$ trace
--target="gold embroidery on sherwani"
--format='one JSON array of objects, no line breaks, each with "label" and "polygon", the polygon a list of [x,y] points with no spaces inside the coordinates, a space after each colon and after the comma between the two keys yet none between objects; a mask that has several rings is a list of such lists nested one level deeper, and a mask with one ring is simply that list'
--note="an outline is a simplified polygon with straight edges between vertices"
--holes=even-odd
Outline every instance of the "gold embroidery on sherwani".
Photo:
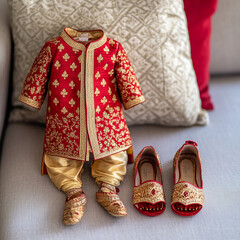
[{"label": "gold embroidery on sherwani", "polygon": [[98,107],[97,105],[96,111],[98,114],[101,110],[99,106]]},{"label": "gold embroidery on sherwani", "polygon": [[66,108],[64,106],[61,111],[64,115],[65,114],[68,112]]},{"label": "gold embroidery on sherwani", "polygon": [[86,140],[87,142],[87,136],[86,127],[87,129],[86,120],[86,113],[85,94],[85,80],[84,82],[85,68],[84,62],[85,56],[85,46],[84,48],[80,57],[79,56],[79,61],[81,64],[81,72],[79,75],[79,79],[81,83],[80,86],[80,142],[79,153],[80,159],[87,160],[86,157],[86,153],[85,155],[87,145]]},{"label": "gold embroidery on sherwani", "polygon": [[[141,95],[140,90],[139,92],[140,87],[136,77],[134,73],[133,68],[128,64],[130,63],[128,58],[124,49],[122,49],[118,51],[117,58],[117,64],[120,65],[116,68],[117,74],[117,75],[121,75],[121,78],[118,78],[118,87],[121,93],[122,100],[124,105],[125,109],[128,109],[144,101],[145,101],[145,99],[143,95]],[[126,74],[128,77],[128,81],[124,82],[122,81],[127,79],[126,78]],[[131,95],[129,95],[129,92],[131,92]]]},{"label": "gold embroidery on sherwani", "polygon": [[112,93],[112,91],[110,87],[109,86],[108,92],[110,96]]},{"label": "gold embroidery on sherwani", "polygon": [[20,95],[19,100],[29,105],[38,109],[40,109],[41,105],[42,104],[37,101],[35,101],[22,95]]},{"label": "gold embroidery on sherwani", "polygon": [[114,64],[116,60],[116,56],[114,54],[111,58],[111,59]]},{"label": "gold embroidery on sherwani", "polygon": [[113,102],[115,103],[117,100],[115,93],[112,98]]},{"label": "gold embroidery on sherwani", "polygon": [[106,85],[106,80],[103,78],[101,82],[101,84],[104,88]]},{"label": "gold embroidery on sherwani", "polygon": [[61,94],[64,98],[68,93],[66,90],[67,89],[63,89],[61,92]]},{"label": "gold embroidery on sherwani", "polygon": [[59,83],[57,79],[55,79],[53,83],[53,84],[55,87],[56,89],[58,85],[59,87]]},{"label": "gold embroidery on sherwani", "polygon": [[101,158],[101,157],[106,155],[107,154],[111,155],[119,151],[125,150],[130,147],[129,146],[122,149],[120,148],[117,150],[110,152],[105,153],[107,152],[100,153],[99,145],[98,141],[97,134],[95,119],[95,113],[94,94],[94,90],[93,86],[94,80],[94,49],[95,49],[101,46],[105,43],[107,39],[105,35],[106,34],[104,34],[101,40],[94,42],[90,43],[86,54],[86,77],[85,81],[86,85],[86,99],[88,99],[88,103],[86,107],[87,109],[87,116],[88,126],[87,124],[88,129],[89,137],[94,155],[96,159]]},{"label": "gold embroidery on sherwani", "polygon": [[35,90],[35,87],[32,87],[30,90],[31,94],[34,94]]},{"label": "gold embroidery on sherwani", "polygon": [[52,39],[51,42],[52,43],[55,45],[57,45],[59,42],[60,44],[59,37],[56,37]]},{"label": "gold embroidery on sherwani", "polygon": [[[88,99],[88,103],[86,107],[87,111],[87,117],[88,125],[87,125],[89,137],[92,148],[95,155],[99,154],[100,152],[98,145],[97,134],[95,123],[95,115],[94,96],[94,87],[93,89],[94,81],[94,76],[93,78],[94,72],[94,50],[90,48],[91,44],[87,52],[86,61],[86,77],[85,81],[86,85],[86,99]],[[96,77],[97,73],[95,76]]]},{"label": "gold embroidery on sherwani", "polygon": [[65,80],[68,76],[68,74],[65,70],[62,75],[62,76],[64,79]]},{"label": "gold embroidery on sherwani", "polygon": [[[75,35],[79,37],[80,32],[66,28],[58,39],[58,45],[53,47],[52,43],[47,42],[47,46],[44,51],[44,59],[41,59],[40,67],[34,66],[31,71],[38,71],[37,76],[46,75],[52,64],[52,72],[49,80],[49,104],[47,116],[47,125],[45,137],[44,149],[45,153],[79,160],[85,160],[90,150],[89,143],[90,141],[95,160],[127,149],[132,145],[128,129],[125,122],[114,76],[115,72],[114,64],[116,63],[117,53],[117,46],[115,41],[111,40],[109,42],[106,36],[102,31],[98,31],[91,33],[92,37],[97,37],[96,41],[88,43],[87,49],[84,44],[73,39]],[[41,91],[41,77],[34,78],[35,84],[30,84],[33,80],[33,76],[29,76],[24,87],[28,90],[25,97],[30,96],[32,105],[39,101],[41,106],[44,96]],[[54,54],[56,61],[51,62],[51,50],[62,54]],[[36,96],[30,93],[40,93]],[[96,67],[93,65],[99,62]],[[53,94],[50,94],[51,89]]]},{"label": "gold embroidery on sherwani", "polygon": [[72,98],[69,102],[69,103],[71,106],[72,108],[75,104],[75,102]]},{"label": "gold embroidery on sherwani", "polygon": [[95,75],[95,77],[97,80],[100,76],[99,70]]},{"label": "gold embroidery on sherwani", "polygon": [[[81,78],[81,71],[78,75],[78,78],[81,83],[82,76]],[[85,71],[83,70],[82,70],[83,72]],[[81,63],[81,62],[80,61],[80,63]],[[84,78],[83,77],[83,79],[84,79]]]},{"label": "gold embroidery on sherwani", "polygon": [[96,87],[95,94],[97,97],[100,93],[99,89],[97,88]]},{"label": "gold embroidery on sherwani", "polygon": [[64,47],[61,43],[58,47],[60,53],[62,50],[64,50]]},{"label": "gold embroidery on sherwani", "polygon": [[73,62],[70,66],[70,68],[73,70],[71,71],[75,71],[75,70],[77,67],[75,63]]},{"label": "gold embroidery on sherwani", "polygon": [[131,107],[143,102],[144,100],[145,102],[145,100],[144,96],[139,96],[141,97],[131,100],[124,104],[125,108],[127,109],[131,108]]},{"label": "gold embroidery on sherwani", "polygon": [[60,101],[56,98],[54,98],[53,102],[55,105],[56,107],[57,105],[59,102]]},{"label": "gold embroidery on sherwani", "polygon": [[114,45],[115,43],[116,42],[112,39],[110,39],[109,42],[110,45]]},{"label": "gold embroidery on sherwani", "polygon": [[105,71],[107,69],[108,65],[109,64],[105,64],[103,68]]},{"label": "gold embroidery on sherwani", "polygon": [[[57,113],[53,115],[48,115],[47,120],[47,124],[51,125],[51,128],[46,128],[46,137],[47,135],[46,142],[48,151],[47,154],[72,158],[73,159],[79,159],[79,157],[74,157],[79,155],[77,153],[78,145],[77,141],[74,140],[78,138],[78,137],[76,133],[76,129],[78,129],[79,123],[79,117],[77,116],[73,117],[69,117],[67,109],[64,106],[61,110],[61,112],[65,115],[60,115]],[[63,135],[62,132],[58,131],[58,128],[62,128],[65,133],[65,139],[62,138]],[[68,144],[64,144],[64,141],[68,142],[66,143]]]},{"label": "gold embroidery on sherwani", "polygon": [[109,49],[106,45],[104,48],[104,50],[106,53],[107,54],[108,54],[110,50]]},{"label": "gold embroidery on sherwani", "polygon": [[115,75],[114,74],[114,70],[112,69],[107,73],[111,76]]},{"label": "gold embroidery on sherwani", "polygon": [[[106,110],[102,112],[103,118],[101,119],[101,123],[96,123],[96,127],[99,128],[102,126],[106,126],[105,127],[104,131],[98,131],[98,138],[100,141],[99,145],[102,152],[108,152],[109,154],[110,155],[117,151],[120,147],[120,149],[125,149],[129,148],[129,145],[131,145],[131,141],[128,134],[127,135],[128,130],[127,125],[123,123],[124,119],[123,113],[121,108],[119,107],[114,107],[114,109],[108,105],[104,108]],[[118,139],[118,145],[115,141],[115,139]],[[101,142],[102,141],[104,141],[104,147]],[[113,129],[109,132],[108,133],[108,129]]]},{"label": "gold embroidery on sherwani", "polygon": [[85,59],[82,59],[82,53],[78,58],[79,63],[80,63]]},{"label": "gold embroidery on sherwani", "polygon": [[69,53],[65,53],[63,57],[63,59],[67,62],[70,58],[71,57],[67,54]]},{"label": "gold embroidery on sherwani", "polygon": [[72,80],[69,84],[69,86],[72,88],[70,89],[74,89],[75,85],[73,81]]},{"label": "gold embroidery on sherwani", "polygon": [[100,54],[97,58],[98,62],[100,63],[103,59],[102,55]]},{"label": "gold embroidery on sherwani", "polygon": [[[45,86],[47,82],[47,78],[46,76],[48,72],[48,70],[47,72],[48,66],[52,59],[52,55],[50,46],[46,43],[43,48],[39,54],[36,58],[30,71],[26,79],[25,85],[23,89],[19,98],[20,101],[29,105],[35,108],[40,109],[45,95]],[[40,89],[38,92],[39,96],[38,97],[38,102],[36,96],[31,96],[27,91],[36,80],[37,85],[39,85]],[[39,70],[40,74],[37,75],[37,77],[33,77],[33,75]]]},{"label": "gold embroidery on sherwani", "polygon": [[73,47],[72,49],[75,54],[77,54],[79,51],[80,50]]},{"label": "gold embroidery on sherwani", "polygon": [[57,60],[54,65],[55,66],[58,71],[61,65],[58,60]]},{"label": "gold embroidery on sherwani", "polygon": [[108,99],[104,96],[101,100],[101,102],[103,105],[106,104],[107,100]]},{"label": "gold embroidery on sherwani", "polygon": [[[77,37],[76,36],[82,33],[80,32],[82,31],[77,31],[73,29],[69,28],[65,28],[65,31],[62,32],[60,36],[61,36],[66,43],[76,49],[82,50],[86,48],[85,47],[83,44],[80,44],[72,39],[71,37]],[[90,43],[92,49],[94,49],[98,48],[104,44],[106,42],[107,38],[104,32],[97,30],[94,32],[89,32],[92,36],[96,38],[96,37],[100,38],[101,37],[98,41]],[[71,36],[70,38],[69,33]]]}]

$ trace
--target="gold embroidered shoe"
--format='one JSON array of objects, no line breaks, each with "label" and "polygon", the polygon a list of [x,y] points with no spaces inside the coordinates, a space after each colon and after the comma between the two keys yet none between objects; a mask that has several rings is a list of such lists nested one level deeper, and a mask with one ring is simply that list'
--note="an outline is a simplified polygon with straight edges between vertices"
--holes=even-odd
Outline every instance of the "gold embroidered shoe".
[{"label": "gold embroidered shoe", "polygon": [[96,198],[98,203],[111,215],[117,217],[122,217],[127,215],[127,211],[124,205],[120,199],[117,193],[118,193],[118,189],[111,185],[106,183],[101,183],[100,189],[99,190],[96,194]]},{"label": "gold embroidered shoe", "polygon": [[173,161],[174,175],[174,187],[172,195],[172,201],[171,206],[173,211],[177,214],[183,216],[191,216],[197,214],[202,208],[204,203],[204,199],[202,179],[202,172],[201,159],[197,147],[197,143],[193,141],[186,141],[184,145],[178,150],[175,156]]},{"label": "gold embroidered shoe", "polygon": [[[87,201],[85,193],[82,192],[81,189],[77,188],[73,189],[71,189],[67,194],[67,198],[65,204],[64,214],[63,219],[63,223],[66,225],[73,225],[79,222],[81,219],[84,213],[85,207]],[[73,195],[77,195],[76,197]]]},{"label": "gold embroidered shoe", "polygon": [[159,215],[163,213],[166,207],[162,181],[162,177],[160,160],[155,150],[152,146],[149,146],[144,148],[138,155],[135,161],[134,172],[134,179],[133,200],[133,204],[136,209],[141,213],[148,216],[155,216]]}]

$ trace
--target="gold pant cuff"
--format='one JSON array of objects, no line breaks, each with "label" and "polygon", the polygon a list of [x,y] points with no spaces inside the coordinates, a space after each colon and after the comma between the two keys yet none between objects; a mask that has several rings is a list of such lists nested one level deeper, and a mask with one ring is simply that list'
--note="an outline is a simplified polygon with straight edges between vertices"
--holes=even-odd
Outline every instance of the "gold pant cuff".
[{"label": "gold pant cuff", "polygon": [[126,173],[127,157],[128,159],[126,151],[122,151],[113,155],[97,160],[96,159],[92,165],[92,175],[98,185],[102,182],[104,182],[114,186],[119,186],[121,181],[123,181],[124,177]]},{"label": "gold pant cuff", "polygon": [[56,187],[61,190],[65,192],[66,192],[73,188],[80,188],[82,187],[82,183],[80,177],[83,171],[83,166],[84,162],[82,161],[73,160],[61,157],[53,156],[45,154],[44,159],[47,171],[50,178]]}]

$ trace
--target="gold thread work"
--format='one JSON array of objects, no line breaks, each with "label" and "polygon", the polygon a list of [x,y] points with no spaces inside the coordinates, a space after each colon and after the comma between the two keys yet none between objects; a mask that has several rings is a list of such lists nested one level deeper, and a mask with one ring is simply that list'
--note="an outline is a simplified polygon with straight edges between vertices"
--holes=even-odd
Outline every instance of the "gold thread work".
[{"label": "gold thread work", "polygon": [[19,97],[19,101],[20,101],[27,104],[27,105],[31,105],[29,106],[33,107],[37,109],[40,109],[42,104],[41,102],[38,102],[24,96],[25,95],[20,95]]}]

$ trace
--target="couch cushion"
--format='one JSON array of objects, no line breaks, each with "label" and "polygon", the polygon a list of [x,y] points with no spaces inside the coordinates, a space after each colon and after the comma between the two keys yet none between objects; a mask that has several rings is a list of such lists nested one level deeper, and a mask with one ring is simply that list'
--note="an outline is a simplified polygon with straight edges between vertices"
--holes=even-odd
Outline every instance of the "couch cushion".
[{"label": "couch cushion", "polygon": [[210,55],[210,44],[212,29],[211,25],[212,17],[216,10],[217,6],[218,0],[212,0],[208,1],[198,0],[193,1],[191,0],[184,0],[184,7],[187,17],[189,34],[191,47],[191,52],[193,64],[196,75],[200,93],[202,104],[202,108],[208,110],[213,110],[214,107],[210,96],[209,87],[209,77]]},{"label": "couch cushion", "polygon": [[[57,190],[46,175],[40,176],[40,167],[44,130],[43,126],[22,124],[12,124],[8,126],[2,154],[0,173],[0,216],[1,220],[0,229],[1,239],[8,240],[16,239],[55,240],[84,238],[84,240],[96,239],[101,240],[124,239],[128,240],[133,239],[143,240],[148,239],[164,239],[173,240],[177,239],[181,240],[192,239],[198,240],[207,239],[239,239],[240,233],[239,224],[240,212],[239,197],[240,187],[239,164],[240,154],[238,140],[240,133],[239,123],[240,119],[240,100],[239,96],[240,86],[240,77],[236,78],[225,78],[212,81],[212,91],[213,99],[216,103],[216,111],[210,113],[214,123],[202,128],[197,127],[187,128],[168,128],[153,126],[138,126],[129,128],[134,142],[135,157],[145,145],[153,145],[160,156],[162,167],[163,179],[167,208],[163,215],[151,218],[138,213],[132,205],[133,179],[133,165],[128,165],[128,171],[124,181],[120,186],[120,196],[128,211],[128,216],[121,219],[117,219],[110,216],[96,203],[95,194],[97,187],[90,175],[90,163],[86,163],[85,170],[82,177],[83,187],[88,199],[85,215],[80,223],[72,227],[66,227],[61,223],[65,198],[64,194]],[[188,139],[194,140],[198,143],[203,165],[203,187],[206,201],[203,209],[198,215],[188,218],[181,217],[173,213],[170,207],[173,183],[172,160],[176,151]]]},{"label": "couch cushion", "polygon": [[[129,57],[138,78],[147,102],[132,109],[125,114],[129,125],[146,123],[170,125],[191,125],[196,123],[201,112],[199,94],[191,59],[185,15],[183,9],[183,4],[181,0],[172,0],[168,1],[160,0],[154,1],[140,0],[136,6],[136,1],[130,0],[118,1],[114,0],[108,1],[62,1],[57,3],[53,1],[47,2],[39,0],[27,1],[11,0],[12,22],[13,35],[15,46],[15,59],[13,105],[20,108],[15,108],[11,116],[11,120],[39,121],[45,122],[46,103],[40,112],[33,112],[17,101],[25,78],[34,59],[46,40],[58,35],[66,25],[78,29],[93,29],[100,28],[104,30],[106,34],[122,43]],[[201,120],[203,125],[207,122]]]}]

